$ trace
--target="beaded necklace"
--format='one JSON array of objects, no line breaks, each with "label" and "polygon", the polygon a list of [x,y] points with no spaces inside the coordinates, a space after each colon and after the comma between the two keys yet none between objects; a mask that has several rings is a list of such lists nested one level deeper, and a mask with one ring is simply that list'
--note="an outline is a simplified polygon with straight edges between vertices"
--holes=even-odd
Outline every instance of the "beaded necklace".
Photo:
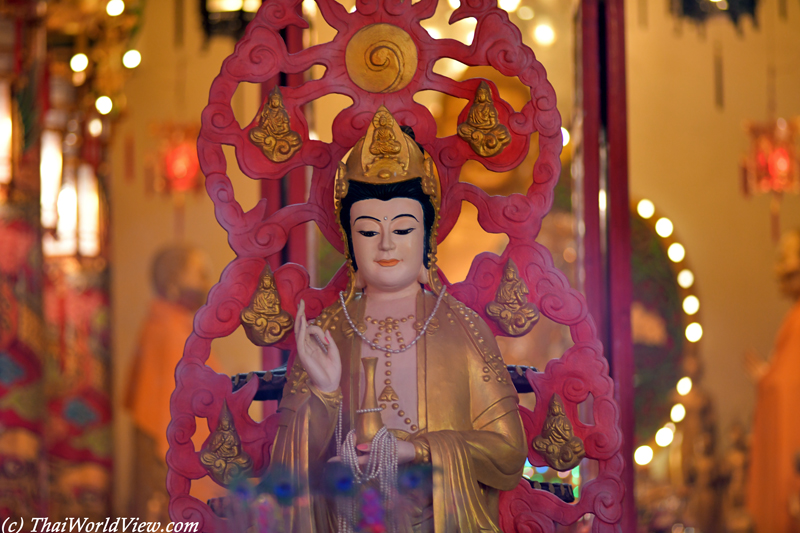
[{"label": "beaded necklace", "polygon": [[358,328],[351,318],[345,304],[344,293],[343,291],[339,293],[339,297],[346,320],[355,333],[369,346],[374,350],[385,351],[394,354],[398,354],[408,350],[417,343],[426,332],[429,325],[434,317],[445,294],[447,288],[443,287],[437,299],[434,307],[431,313],[427,318],[417,335],[409,344],[402,348],[394,349],[387,349],[369,340]]}]

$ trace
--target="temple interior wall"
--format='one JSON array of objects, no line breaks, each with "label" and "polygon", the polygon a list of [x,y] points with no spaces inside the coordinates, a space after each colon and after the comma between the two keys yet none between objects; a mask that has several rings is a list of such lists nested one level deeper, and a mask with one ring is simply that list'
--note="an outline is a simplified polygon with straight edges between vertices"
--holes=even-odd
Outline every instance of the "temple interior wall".
[{"label": "temple interior wall", "polygon": [[[667,11],[667,2],[626,1],[629,170],[631,199],[652,199],[659,214],[673,220],[677,239],[686,246],[688,264],[695,273],[697,295],[701,301],[700,320],[705,333],[698,348],[705,364],[704,385],[713,398],[718,412],[721,437],[734,420],[751,423],[755,389],[744,369],[743,354],[750,347],[767,358],[788,303],[779,295],[773,273],[775,250],[770,234],[769,195],[748,199],[741,194],[739,164],[748,144],[744,121],[768,119],[767,64],[774,49],[777,87],[777,113],[788,118],[800,114],[800,4],[787,1],[788,19],[778,20],[778,0],[759,1],[758,27],[749,18],[740,22],[740,32],[724,17],[715,18],[701,28],[689,23],[679,23]],[[800,227],[800,197],[785,197],[781,209],[781,228]],[[715,104],[714,69],[715,48],[721,53],[723,66],[723,107]]]}]

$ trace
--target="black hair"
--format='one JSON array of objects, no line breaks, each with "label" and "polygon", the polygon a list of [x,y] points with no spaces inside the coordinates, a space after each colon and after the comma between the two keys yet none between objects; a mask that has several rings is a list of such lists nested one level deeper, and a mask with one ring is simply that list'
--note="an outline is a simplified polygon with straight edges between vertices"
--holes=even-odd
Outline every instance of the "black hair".
[{"label": "black hair", "polygon": [[346,234],[349,253],[354,270],[358,269],[354,253],[350,220],[351,208],[356,202],[371,199],[386,201],[400,197],[418,201],[422,207],[424,232],[424,250],[423,259],[426,269],[429,265],[428,255],[430,250],[430,238],[435,216],[435,210],[429,196],[423,192],[421,177],[402,182],[385,184],[372,184],[355,181],[349,181],[348,192],[341,202],[340,223]]},{"label": "black hair", "polygon": [[413,140],[420,150],[423,155],[425,154],[425,150],[421,144],[417,142],[414,130],[409,126],[405,125],[401,125],[400,129],[404,134],[408,136]]}]

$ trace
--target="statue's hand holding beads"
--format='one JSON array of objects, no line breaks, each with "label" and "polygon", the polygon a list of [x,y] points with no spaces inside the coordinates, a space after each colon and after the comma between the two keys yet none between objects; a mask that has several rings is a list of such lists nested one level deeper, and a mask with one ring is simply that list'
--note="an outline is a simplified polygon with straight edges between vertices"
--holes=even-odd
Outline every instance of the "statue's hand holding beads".
[{"label": "statue's hand holding beads", "polygon": [[309,325],[305,317],[305,303],[301,299],[295,322],[295,334],[298,356],[309,377],[311,384],[323,392],[332,392],[338,389],[340,385],[342,367],[339,351],[329,332],[324,332],[319,326]]}]

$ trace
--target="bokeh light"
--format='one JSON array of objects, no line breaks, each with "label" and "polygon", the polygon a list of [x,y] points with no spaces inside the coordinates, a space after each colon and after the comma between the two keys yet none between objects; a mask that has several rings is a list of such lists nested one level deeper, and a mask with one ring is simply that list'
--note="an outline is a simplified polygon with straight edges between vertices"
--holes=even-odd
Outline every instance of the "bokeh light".
[{"label": "bokeh light", "polygon": [[656,232],[660,237],[665,238],[670,236],[673,232],[673,224],[668,218],[662,217],[656,223],[655,228]]},{"label": "bokeh light", "polygon": [[93,137],[98,137],[102,134],[103,128],[103,124],[101,119],[97,118],[94,118],[89,121],[88,126],[88,130],[89,134]]},{"label": "bokeh light", "polygon": [[107,96],[101,96],[95,101],[95,106],[97,110],[100,114],[105,115],[109,114],[113,108],[113,103],[111,99]]},{"label": "bokeh light", "polygon": [[653,451],[650,446],[644,445],[637,448],[634,454],[634,459],[637,464],[641,466],[647,465],[652,461],[653,457]]},{"label": "bokeh light", "polygon": [[138,67],[140,64],[142,59],[141,54],[138,50],[133,49],[127,51],[123,56],[122,60],[123,64],[126,68],[132,69]]},{"label": "bokeh light", "polygon": [[690,377],[682,377],[678,382],[676,386],[676,390],[681,396],[685,396],[691,391],[692,387],[692,381]]},{"label": "bokeh light", "polygon": [[510,13],[516,11],[519,6],[521,0],[499,0],[498,4],[500,8]]},{"label": "bokeh light", "polygon": [[570,141],[571,136],[569,132],[566,128],[562,127],[561,126],[562,140],[562,146],[567,146]]},{"label": "bokeh light", "polygon": [[685,335],[687,339],[691,342],[698,342],[702,338],[703,332],[702,327],[699,323],[695,322],[690,324],[686,327]]},{"label": "bokeh light", "polygon": [[652,201],[646,199],[642,199],[637,205],[637,211],[640,216],[645,219],[649,219],[654,215],[655,211],[655,207]]},{"label": "bokeh light", "polygon": [[694,281],[694,274],[688,269],[683,269],[678,273],[677,279],[679,286],[685,289],[689,288],[693,285]]},{"label": "bokeh light", "polygon": [[689,315],[694,315],[699,311],[700,303],[698,298],[694,295],[690,295],[685,298],[682,305],[684,312]]},{"label": "bokeh light", "polygon": [[87,68],[89,64],[89,60],[87,55],[83,53],[78,53],[73,55],[70,61],[70,67],[73,72],[83,72]]},{"label": "bokeh light", "polygon": [[684,247],[679,243],[672,243],[669,247],[667,252],[669,259],[676,263],[681,262],[685,257],[686,252]]},{"label": "bokeh light", "polygon": [[673,432],[670,428],[664,427],[656,432],[655,438],[656,444],[662,447],[666,447],[672,443],[674,437]]},{"label": "bokeh light", "polygon": [[677,402],[672,408],[670,412],[670,417],[673,422],[678,423],[684,419],[686,415],[686,410],[683,404]]},{"label": "bokeh light", "polygon": [[539,44],[544,46],[548,46],[554,43],[556,37],[554,29],[548,24],[540,24],[535,27],[533,34],[534,40]]},{"label": "bokeh light", "polygon": [[522,20],[529,20],[533,19],[534,15],[533,9],[527,6],[521,6],[517,11],[517,16]]},{"label": "bokeh light", "polygon": [[125,4],[123,0],[109,0],[106,6],[106,11],[109,16],[116,16],[120,15],[124,12],[125,8]]}]

